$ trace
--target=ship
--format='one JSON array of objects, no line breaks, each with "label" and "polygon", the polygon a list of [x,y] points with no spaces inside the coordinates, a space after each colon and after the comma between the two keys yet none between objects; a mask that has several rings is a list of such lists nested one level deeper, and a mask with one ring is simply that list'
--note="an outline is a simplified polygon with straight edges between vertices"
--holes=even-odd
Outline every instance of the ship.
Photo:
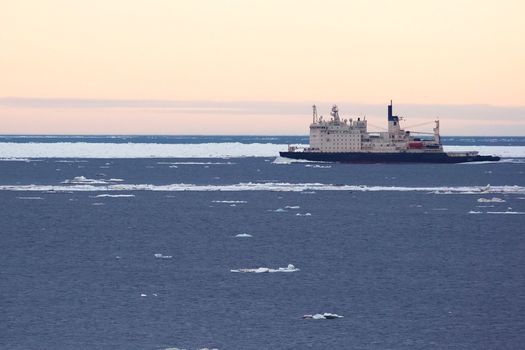
[{"label": "ship", "polygon": [[477,151],[453,152],[445,152],[441,141],[439,120],[435,120],[435,126],[432,133],[412,132],[401,128],[400,122],[402,118],[393,114],[393,105],[391,100],[387,110],[388,124],[388,130],[384,132],[368,132],[366,117],[358,117],[354,119],[340,119],[337,104],[332,107],[330,120],[324,120],[322,116],[318,116],[317,107],[313,106],[312,121],[310,125],[309,146],[303,147],[288,145],[288,151],[279,152],[280,156],[297,160],[304,160],[320,162],[357,163],[459,163],[470,162],[499,161],[500,157],[489,155],[479,155]]}]

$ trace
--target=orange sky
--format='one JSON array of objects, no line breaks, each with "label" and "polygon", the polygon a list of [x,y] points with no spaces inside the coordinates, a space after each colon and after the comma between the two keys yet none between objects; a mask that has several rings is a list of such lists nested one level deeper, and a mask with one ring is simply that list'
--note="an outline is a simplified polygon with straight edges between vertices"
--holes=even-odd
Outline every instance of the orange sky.
[{"label": "orange sky", "polygon": [[[17,0],[0,3],[0,133],[228,133],[233,134],[306,133],[311,103],[324,104],[327,114],[330,103],[342,103],[349,113],[360,113],[353,104],[384,105],[391,98],[403,105],[489,105],[502,107],[495,120],[466,118],[463,109],[449,110],[448,129],[454,133],[471,134],[525,134],[524,118],[506,118],[505,107],[525,110],[525,90],[525,1],[416,0],[333,1],[159,0]],[[1,103],[7,97],[69,99],[212,101],[270,101],[304,103],[304,119],[293,113],[259,115],[255,118],[221,111],[189,114],[173,110],[168,115],[142,108],[39,107]],[[409,119],[422,117],[407,115]]]}]

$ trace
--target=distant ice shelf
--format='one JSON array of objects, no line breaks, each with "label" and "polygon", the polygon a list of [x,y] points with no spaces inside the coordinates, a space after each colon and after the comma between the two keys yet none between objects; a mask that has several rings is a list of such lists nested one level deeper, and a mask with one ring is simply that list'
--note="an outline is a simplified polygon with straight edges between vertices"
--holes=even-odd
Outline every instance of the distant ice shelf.
[{"label": "distant ice shelf", "polygon": [[[288,144],[257,143],[247,144],[237,142],[221,143],[179,144],[131,143],[97,143],[75,142],[40,143],[22,143],[0,142],[0,161],[26,160],[30,158],[230,158],[253,157],[276,157],[279,151],[287,150]],[[474,146],[444,146],[445,151],[463,151],[474,150],[483,155],[494,155],[506,158],[525,158],[525,146]],[[297,145],[303,147],[308,145]],[[289,163],[283,160],[284,164]]]}]

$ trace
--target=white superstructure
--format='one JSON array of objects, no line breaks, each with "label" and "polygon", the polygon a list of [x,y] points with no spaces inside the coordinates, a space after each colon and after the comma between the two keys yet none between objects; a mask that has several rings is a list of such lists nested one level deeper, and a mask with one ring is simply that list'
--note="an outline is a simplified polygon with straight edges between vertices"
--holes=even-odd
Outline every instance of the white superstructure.
[{"label": "white superstructure", "polygon": [[412,136],[410,132],[401,129],[399,117],[392,115],[392,101],[388,108],[388,132],[370,133],[367,130],[367,123],[366,118],[359,117],[355,119],[341,119],[336,104],[332,107],[330,120],[325,120],[317,115],[317,109],[315,105],[313,107],[313,120],[310,126],[310,143],[309,152],[416,152],[443,152],[439,132],[439,121],[435,120],[435,127],[431,138],[420,138]]}]

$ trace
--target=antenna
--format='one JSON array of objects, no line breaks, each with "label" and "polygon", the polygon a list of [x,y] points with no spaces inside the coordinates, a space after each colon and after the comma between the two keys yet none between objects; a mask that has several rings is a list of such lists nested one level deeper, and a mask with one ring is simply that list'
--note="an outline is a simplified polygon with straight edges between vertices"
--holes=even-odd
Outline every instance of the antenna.
[{"label": "antenna", "polygon": [[316,123],[318,118],[317,112],[317,108],[315,104],[312,106],[313,114],[312,112],[313,116],[313,123]]},{"label": "antenna", "polygon": [[331,112],[332,113],[330,113],[333,118],[335,122],[339,122],[340,120],[339,118],[338,109],[337,105],[333,105]]}]

